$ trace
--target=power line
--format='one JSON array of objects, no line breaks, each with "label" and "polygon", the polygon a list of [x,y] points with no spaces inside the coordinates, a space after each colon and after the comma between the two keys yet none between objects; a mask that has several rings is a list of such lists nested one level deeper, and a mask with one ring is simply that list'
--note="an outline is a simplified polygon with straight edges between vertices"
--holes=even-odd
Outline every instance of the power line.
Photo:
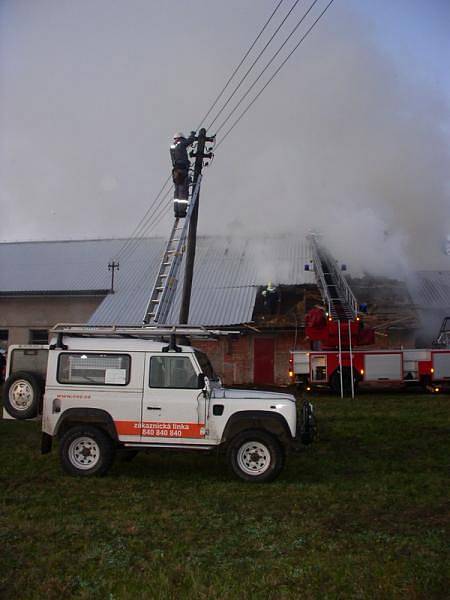
[{"label": "power line", "polygon": [[252,106],[275,77],[306,38],[326,12],[331,5],[335,0],[330,0],[326,6],[293,49],[287,56],[263,87],[258,93],[255,97],[227,131],[216,146],[216,150],[223,142]]},{"label": "power line", "polygon": [[[170,205],[171,201],[162,206],[164,201],[171,192],[169,188],[155,208],[155,205],[170,180],[170,174],[152,203],[136,227],[131,236],[120,249],[117,256],[128,257],[134,252],[142,237],[158,224],[165,215]],[[272,81],[313,29],[335,0],[331,0],[325,7],[292,50],[282,62],[262,88],[223,136],[217,145],[216,150],[223,142],[237,125]],[[263,74],[272,63],[318,1],[314,0],[292,31],[266,65],[257,78],[219,127],[217,131],[221,130],[257,83]],[[300,0],[296,0],[283,20],[240,81],[212,122],[210,126],[215,122],[234,96],[251,71],[292,12]],[[258,35],[236,68],[204,117],[199,127],[212,111],[237,72],[259,39],[281,4],[283,0],[280,0]],[[152,216],[148,214],[154,208]]]},{"label": "power line", "polygon": [[162,219],[164,217],[168,214],[170,206],[171,206],[171,202],[168,202],[162,209],[155,220],[151,227],[148,231],[143,233],[141,237],[135,239],[133,246],[130,246],[127,252],[122,256],[121,261],[126,261],[131,257],[148,235],[152,229],[158,225]]},{"label": "power line", "polygon": [[258,41],[280,6],[284,0],[280,0],[251,45],[248,49],[239,63],[220,92],[207,112],[202,119],[200,123],[197,128],[197,132],[201,128],[204,122],[208,117],[217,104],[220,99],[238,71]]},{"label": "power line", "polygon": [[282,21],[258,55],[233,91],[208,127],[208,130],[210,130],[212,126],[216,121],[222,113],[228,104],[234,96],[242,84],[248,76],[254,67],[266,50],[272,41],[286,21],[292,12],[296,7],[301,0],[296,0]]},{"label": "power line", "polygon": [[216,134],[221,130],[245,99],[251,91],[279,54],[300,26],[316,4],[319,0],[314,0],[308,9],[299,20],[296,25],[288,36],[268,62],[258,76],[225,119],[219,126],[216,130]]},{"label": "power line", "polygon": [[[147,232],[153,218],[149,218],[150,211],[153,211],[153,217],[158,210],[167,193],[163,198],[158,206],[155,209],[155,204],[163,192],[170,179],[170,174],[152,203],[133,231],[131,235],[119,250],[116,256],[117,258],[132,254],[136,248],[140,238]],[[222,89],[205,115],[197,129],[198,130],[213,110],[246,59],[259,40],[276,13],[284,0],[279,1],[253,42],[250,46]],[[269,43],[274,37],[300,0],[296,1],[280,25],[270,39]],[[248,75],[268,45],[268,43],[239,83],[239,87]],[[226,106],[235,92],[232,95],[224,106]]]},{"label": "power line", "polygon": [[[151,229],[153,229],[160,223],[163,218],[167,214],[169,209],[173,208],[173,201],[171,198],[170,201],[164,206],[163,210],[157,218],[153,224]],[[147,233],[149,232],[148,230]]]},{"label": "power line", "polygon": [[149,207],[146,211],[144,215],[138,223],[132,233],[119,250],[115,258],[121,257],[120,256],[132,242],[133,238],[139,235],[141,230],[143,226],[144,221],[149,217],[150,212],[154,207],[169,182],[171,178],[170,173],[163,185]]},{"label": "power line", "polygon": [[144,215],[140,220],[130,236],[124,244],[119,250],[118,255],[119,256],[123,253],[133,240],[136,236],[140,235],[141,229],[145,226],[144,222],[149,218],[150,212],[154,207],[169,182],[171,178],[170,174],[165,181],[163,185],[145,213]]},{"label": "power line", "polygon": [[152,229],[159,223],[162,217],[168,210],[172,203],[172,199],[164,204],[161,203],[166,199],[170,192],[170,189],[165,195],[160,204],[155,210],[152,215],[152,218],[148,222],[145,227],[141,232],[139,236],[133,239],[131,244],[126,251],[122,254],[122,260],[128,259],[133,253],[136,249],[143,238],[149,234]]},{"label": "power line", "polygon": [[168,209],[172,202],[172,200],[163,204],[171,192],[170,188],[164,195],[154,210],[151,216],[143,226],[141,226],[141,230],[138,237],[130,240],[130,243],[125,251],[121,254],[121,258],[124,259],[128,258],[136,249],[143,237],[149,233],[160,221],[162,217]]}]

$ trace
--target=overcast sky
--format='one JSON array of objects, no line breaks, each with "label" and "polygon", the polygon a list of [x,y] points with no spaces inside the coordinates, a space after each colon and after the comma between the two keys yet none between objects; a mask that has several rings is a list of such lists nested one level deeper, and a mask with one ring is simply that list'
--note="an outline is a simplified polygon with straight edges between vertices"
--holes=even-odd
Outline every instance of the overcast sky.
[{"label": "overcast sky", "polygon": [[[320,229],[339,256],[358,266],[381,270],[389,263],[411,261],[418,267],[449,268],[450,260],[442,254],[443,242],[450,229],[449,162],[450,118],[450,3],[446,0],[337,0],[294,56],[220,148],[206,175],[202,192],[199,234],[305,233],[311,228]],[[144,214],[171,168],[168,149],[174,131],[194,128],[275,6],[275,0],[173,0],[161,3],[151,0],[3,0],[0,4],[0,237],[1,241],[127,237]],[[274,44],[275,50],[309,4],[302,0]],[[170,219],[168,215],[150,235],[167,235]],[[294,0],[285,0],[278,11],[282,17]],[[313,14],[327,3],[319,0]]]}]

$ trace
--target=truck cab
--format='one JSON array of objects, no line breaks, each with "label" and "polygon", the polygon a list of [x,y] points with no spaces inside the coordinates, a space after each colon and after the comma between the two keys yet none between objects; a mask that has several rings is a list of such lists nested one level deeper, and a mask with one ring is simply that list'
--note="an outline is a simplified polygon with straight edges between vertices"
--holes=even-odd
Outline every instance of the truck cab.
[{"label": "truck cab", "polygon": [[314,434],[312,405],[304,403],[298,423],[295,397],[285,393],[224,388],[205,354],[191,346],[168,343],[164,338],[118,335],[78,335],[69,329],[70,333],[60,331],[48,346],[14,346],[10,348],[4,392],[4,417],[20,419],[42,418],[42,452],[49,452],[54,438],[58,438],[61,463],[65,471],[73,475],[100,475],[106,473],[113,461],[117,448],[132,451],[163,449],[210,451],[218,447],[226,450],[228,463],[235,475],[247,481],[269,481],[279,474],[289,449],[298,442],[309,443]]}]

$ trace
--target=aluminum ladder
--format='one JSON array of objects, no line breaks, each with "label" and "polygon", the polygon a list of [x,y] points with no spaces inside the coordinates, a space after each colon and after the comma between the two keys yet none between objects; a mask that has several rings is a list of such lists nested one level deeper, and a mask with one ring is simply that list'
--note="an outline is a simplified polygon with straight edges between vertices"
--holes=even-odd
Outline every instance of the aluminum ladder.
[{"label": "aluminum ladder", "polygon": [[344,395],[344,389],[342,355],[342,324],[347,323],[349,348],[351,397],[355,397],[354,373],[351,322],[358,317],[358,303],[347,281],[338,267],[332,255],[324,246],[319,243],[317,234],[310,234],[308,238],[310,243],[313,265],[317,284],[320,290],[323,300],[327,307],[328,316],[338,323],[338,358],[339,366],[341,399]]},{"label": "aluminum ladder", "polygon": [[317,284],[319,288],[323,299],[327,307],[328,314],[335,320],[344,321],[350,321],[356,319],[358,312],[358,303],[347,281],[340,270],[331,254],[324,246],[319,243],[317,234],[312,234],[308,236],[310,243],[313,265],[316,277]]},{"label": "aluminum ladder", "polygon": [[195,337],[200,339],[213,338],[229,335],[239,335],[239,330],[228,330],[212,329],[201,326],[179,325],[160,326],[156,325],[141,326],[115,325],[94,325],[63,323],[58,323],[49,332],[58,335],[82,337],[118,337],[150,339],[155,338],[159,339],[174,335]]},{"label": "aluminum ladder", "polygon": [[174,299],[178,282],[178,273],[182,262],[191,214],[196,203],[200,187],[201,179],[200,175],[193,191],[185,218],[175,218],[169,239],[165,248],[158,272],[143,321],[145,325],[156,323],[165,323]]}]

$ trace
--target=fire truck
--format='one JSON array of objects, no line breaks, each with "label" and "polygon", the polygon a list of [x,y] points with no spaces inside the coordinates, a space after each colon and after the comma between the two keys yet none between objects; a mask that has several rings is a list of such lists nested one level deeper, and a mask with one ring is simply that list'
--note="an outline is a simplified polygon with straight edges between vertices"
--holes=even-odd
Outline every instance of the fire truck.
[{"label": "fire truck", "polygon": [[419,386],[433,392],[438,392],[446,387],[450,387],[450,349],[391,349],[387,350],[340,350],[325,350],[291,351],[289,370],[292,381],[305,388],[328,388],[338,395],[354,395],[357,388],[401,388]]},{"label": "fire truck", "polygon": [[295,350],[291,352],[289,371],[292,381],[305,388],[318,387],[327,387],[337,394],[353,396],[357,388],[407,387],[420,386],[436,393],[450,383],[450,350],[447,343],[443,343],[442,328],[439,337],[433,344],[433,348],[423,349],[359,349],[360,346],[368,346],[374,343],[374,330],[364,327],[363,319],[358,316],[352,321],[333,320],[322,308],[316,307],[307,313],[305,332],[315,349],[307,350]]},{"label": "fire truck", "polygon": [[333,320],[332,316],[327,316],[323,309],[316,307],[306,315],[306,335],[311,341],[311,346],[321,346],[310,350],[291,351],[289,373],[292,381],[305,388],[318,387],[327,387],[337,394],[354,396],[356,388],[411,387],[421,387],[429,391],[438,392],[450,385],[450,363],[449,332],[450,318],[444,319],[439,335],[430,348],[414,349],[369,349],[365,347],[374,343],[374,330],[365,327],[362,318],[358,316],[352,321]]},{"label": "fire truck", "polygon": [[450,387],[450,318],[444,319],[438,336],[430,349],[366,349],[374,344],[375,338],[374,330],[365,326],[362,312],[348,284],[328,250],[321,244],[320,239],[315,233],[310,238],[312,265],[324,305],[318,305],[308,312],[305,319],[305,334],[311,345],[311,350],[291,350],[289,370],[290,380],[306,389],[325,387],[342,396],[347,395],[354,396],[357,388],[397,388],[419,386],[430,391],[439,392],[445,387]]}]

